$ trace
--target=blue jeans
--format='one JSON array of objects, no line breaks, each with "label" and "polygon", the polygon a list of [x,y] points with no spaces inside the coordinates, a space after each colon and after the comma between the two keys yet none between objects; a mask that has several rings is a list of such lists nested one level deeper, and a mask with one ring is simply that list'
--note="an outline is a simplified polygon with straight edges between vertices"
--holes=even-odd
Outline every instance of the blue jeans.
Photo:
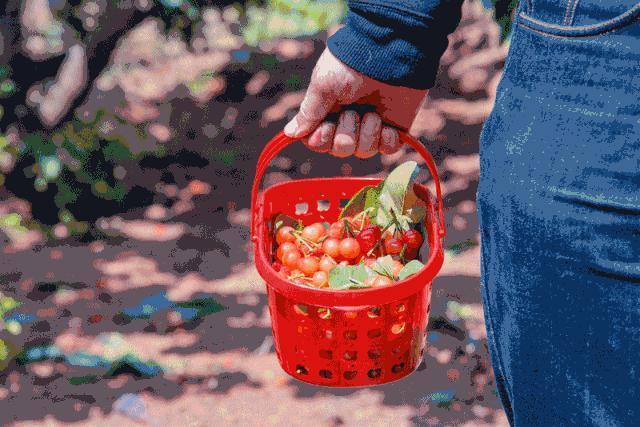
[{"label": "blue jeans", "polygon": [[521,0],[502,81],[498,88],[496,104],[483,129],[480,146],[481,174],[477,196],[481,235],[481,286],[489,344],[498,390],[512,426],[640,426],[640,4],[633,0]]}]

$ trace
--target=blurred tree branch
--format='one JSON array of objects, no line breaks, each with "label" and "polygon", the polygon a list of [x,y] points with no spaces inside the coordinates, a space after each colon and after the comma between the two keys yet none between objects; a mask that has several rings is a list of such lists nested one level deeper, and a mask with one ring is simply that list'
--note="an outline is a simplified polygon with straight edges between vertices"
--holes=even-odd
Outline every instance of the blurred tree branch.
[{"label": "blurred tree branch", "polygon": [[[147,10],[140,10],[134,7],[124,8],[119,6],[120,2],[104,2],[106,7],[93,30],[86,30],[78,19],[67,19],[66,23],[73,27],[76,32],[77,43],[66,46],[62,54],[36,62],[23,51],[21,40],[22,36],[20,21],[21,0],[8,0],[5,4],[2,16],[2,36],[4,40],[4,51],[0,60],[1,65],[10,67],[12,71],[11,77],[16,87],[16,91],[3,101],[4,115],[0,121],[0,128],[5,129],[12,124],[17,126],[20,132],[27,133],[53,127],[72,119],[77,108],[84,103],[93,86],[95,80],[109,63],[111,55],[117,45],[119,39],[130,29],[136,26],[151,14],[158,13],[159,6],[154,4]],[[74,58],[85,62],[86,78],[78,75],[81,85],[76,82],[75,90],[63,95],[68,97],[65,105],[56,107],[60,110],[44,116],[37,108],[29,107],[26,99],[31,89],[56,77],[60,78],[65,62]],[[65,7],[66,15],[71,15],[70,10],[80,5],[81,1],[69,1]],[[59,103],[61,96],[53,97]]]}]

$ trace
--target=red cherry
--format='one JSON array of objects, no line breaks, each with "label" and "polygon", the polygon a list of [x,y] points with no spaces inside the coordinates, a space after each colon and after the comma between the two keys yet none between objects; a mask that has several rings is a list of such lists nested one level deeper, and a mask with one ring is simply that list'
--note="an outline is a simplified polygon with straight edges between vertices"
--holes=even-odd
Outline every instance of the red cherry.
[{"label": "red cherry", "polygon": [[339,246],[340,244],[340,240],[336,238],[330,237],[323,242],[322,247],[323,251],[328,255],[333,258],[337,258],[340,254]]},{"label": "red cherry", "polygon": [[356,237],[360,245],[362,252],[366,253],[373,249],[380,240],[381,236],[381,232],[380,228],[376,225],[371,224],[365,227]]},{"label": "red cherry", "polygon": [[315,223],[305,227],[304,228],[301,233],[303,238],[309,241],[316,243],[325,235],[326,231],[324,227],[321,223]]},{"label": "red cherry", "polygon": [[320,259],[319,264],[319,269],[324,272],[329,273],[337,264],[335,260],[329,256],[325,255]]},{"label": "red cherry", "polygon": [[384,244],[384,249],[386,253],[386,254],[393,255],[400,254],[404,245],[404,244],[400,239],[396,238],[392,238],[390,239],[385,241]]},{"label": "red cherry", "polygon": [[328,275],[326,272],[322,271],[318,271],[313,274],[313,285],[316,287],[321,288],[328,287]]},{"label": "red cherry", "polygon": [[343,220],[339,220],[339,221],[332,223],[329,228],[327,232],[329,236],[329,237],[334,238],[341,239],[343,236],[345,229],[345,225]]},{"label": "red cherry", "polygon": [[423,236],[418,230],[410,229],[404,233],[402,241],[407,244],[408,249],[419,249],[423,242]]},{"label": "red cherry", "polygon": [[294,235],[291,233],[295,230],[292,227],[288,226],[283,226],[278,229],[278,230],[276,234],[276,242],[280,245],[285,242],[294,242],[296,239]]},{"label": "red cherry", "polygon": [[283,265],[291,269],[297,268],[297,266],[299,259],[303,257],[302,256],[300,252],[296,250],[292,250],[292,251],[285,253],[282,260]]},{"label": "red cherry", "polygon": [[339,247],[340,255],[344,258],[350,260],[357,258],[360,255],[361,251],[360,245],[356,239],[352,238],[347,238],[340,241]]},{"label": "red cherry", "polygon": [[360,215],[355,218],[350,220],[354,227],[358,228],[358,229],[366,227],[370,222],[370,219],[368,215]]},{"label": "red cherry", "polygon": [[305,276],[313,276],[313,274],[319,270],[319,260],[314,257],[305,257],[299,259],[297,267]]},{"label": "red cherry", "polygon": [[412,260],[417,258],[418,254],[418,249],[414,248],[408,248],[405,250],[404,257],[407,260]]},{"label": "red cherry", "polygon": [[283,258],[284,254],[293,250],[296,250],[297,248],[295,244],[291,242],[283,242],[278,248],[276,253],[277,259],[281,261]]}]

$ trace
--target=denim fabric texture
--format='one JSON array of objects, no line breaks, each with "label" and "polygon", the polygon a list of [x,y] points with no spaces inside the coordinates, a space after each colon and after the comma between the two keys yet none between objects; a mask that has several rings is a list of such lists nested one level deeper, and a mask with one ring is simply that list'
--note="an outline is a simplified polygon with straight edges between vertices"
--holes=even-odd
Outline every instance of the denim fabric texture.
[{"label": "denim fabric texture", "polygon": [[481,174],[477,196],[481,235],[481,287],[489,345],[500,396],[512,426],[640,426],[640,3],[635,1],[559,0],[525,0],[520,3],[509,54],[493,111],[484,126],[480,144]]}]

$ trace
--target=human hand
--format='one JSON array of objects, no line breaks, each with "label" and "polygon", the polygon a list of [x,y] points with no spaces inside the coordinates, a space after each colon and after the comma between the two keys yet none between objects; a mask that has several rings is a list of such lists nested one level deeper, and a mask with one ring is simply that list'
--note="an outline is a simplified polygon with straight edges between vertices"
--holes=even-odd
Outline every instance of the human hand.
[{"label": "human hand", "polygon": [[[378,153],[391,154],[398,150],[400,146],[397,128],[407,130],[417,114],[417,110],[428,91],[390,85],[370,78],[350,68],[335,57],[329,50],[325,49],[315,66],[308,89],[297,114],[286,126],[284,131],[288,136],[302,139],[309,148],[315,151],[328,152],[338,157],[347,157],[354,154],[361,158],[368,158]],[[347,107],[354,104],[362,104],[375,108],[375,112],[367,112],[361,118],[357,112]],[[337,124],[327,120],[329,112],[340,112]]]}]

